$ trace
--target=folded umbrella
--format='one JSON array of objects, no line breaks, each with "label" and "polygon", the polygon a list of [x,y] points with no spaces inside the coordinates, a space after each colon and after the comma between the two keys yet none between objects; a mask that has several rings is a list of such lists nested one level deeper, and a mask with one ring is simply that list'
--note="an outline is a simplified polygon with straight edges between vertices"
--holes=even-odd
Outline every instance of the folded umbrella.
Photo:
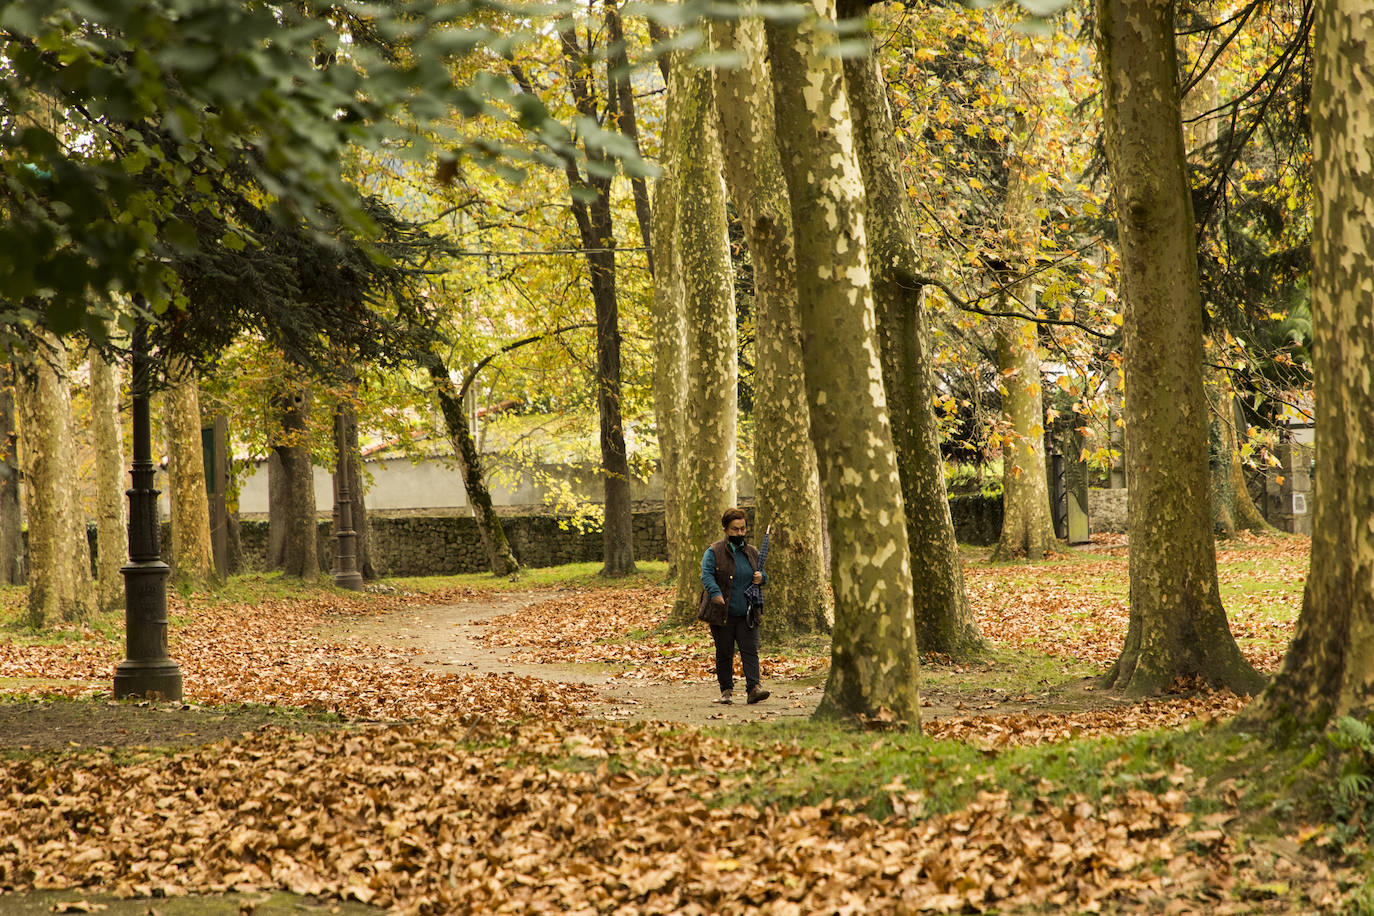
[{"label": "folded umbrella", "polygon": [[[751,609],[757,608],[761,609],[763,605],[763,600],[761,588],[761,584],[755,583],[751,581],[745,590],[746,604]],[[769,537],[771,530],[771,525],[765,533],[765,537],[759,551],[759,557],[757,571],[762,572],[769,547]]]}]

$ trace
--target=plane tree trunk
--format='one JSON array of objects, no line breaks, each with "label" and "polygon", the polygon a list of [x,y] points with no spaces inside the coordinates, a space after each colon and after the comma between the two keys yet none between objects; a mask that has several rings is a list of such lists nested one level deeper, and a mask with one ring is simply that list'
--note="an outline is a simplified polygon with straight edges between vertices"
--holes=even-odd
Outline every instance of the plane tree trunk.
[{"label": "plane tree trunk", "polygon": [[28,526],[28,625],[36,630],[54,622],[72,623],[88,618],[95,607],[89,547],[84,520],[77,501],[78,488],[72,485],[71,458],[75,451],[72,437],[67,348],[59,341],[48,337],[31,363],[16,366]]},{"label": "plane tree trunk", "polygon": [[320,565],[312,459],[309,444],[309,418],[313,397],[309,387],[298,384],[290,387],[278,400],[280,427],[276,432],[269,457],[269,567],[283,571],[287,575],[314,582],[320,576]]},{"label": "plane tree trunk", "polygon": [[716,123],[714,86],[710,70],[679,64],[671,69],[670,104],[681,113],[672,159],[677,195],[678,260],[685,299],[685,379],[678,473],[678,506],[683,518],[684,552],[678,564],[678,586],[673,618],[682,624],[693,620],[701,587],[700,560],[705,547],[720,537],[722,513],[736,502],[737,380],[737,340],[732,263],[730,259],[720,144]]},{"label": "plane tree trunk", "polygon": [[346,483],[352,505],[352,519],[356,540],[357,569],[365,581],[373,581],[378,578],[371,554],[370,527],[367,514],[363,463],[359,441],[357,412],[352,402],[346,400],[340,407],[344,421]]},{"label": "plane tree trunk", "polygon": [[92,349],[90,357],[91,399],[91,426],[95,457],[97,525],[97,604],[102,612],[113,612],[125,607],[124,580],[120,571],[127,561],[128,543],[126,490],[130,482],[125,466],[118,399],[119,379],[117,368]]},{"label": "plane tree trunk", "polygon": [[170,563],[173,579],[183,587],[199,590],[215,580],[210,531],[209,509],[203,453],[198,381],[192,369],[184,360],[171,359],[168,368],[168,386],[164,395],[165,424],[169,462],[168,466],[171,514]]},{"label": "plane tree trunk", "polygon": [[[1003,445],[1003,526],[991,558],[998,561],[1018,558],[1041,560],[1056,541],[1051,520],[1044,438],[1044,415],[1041,372],[1036,326],[1027,320],[997,318],[996,335],[1004,418],[1009,429]],[[1019,286],[1020,308],[1035,309],[1035,293],[1024,280]]]},{"label": "plane tree trunk", "polygon": [[[655,253],[655,264],[652,319],[654,365],[653,374],[653,394],[664,494],[664,508],[669,582],[677,583],[679,562],[692,563],[692,545],[683,518],[679,496],[683,445],[681,437],[686,387],[686,306],[678,254],[676,182],[670,173],[657,179],[654,192],[652,239]],[[664,149],[673,149],[672,126],[677,119],[670,110],[663,140]],[[681,621],[685,615],[678,611],[673,617]]]},{"label": "plane tree trunk", "polygon": [[906,521],[876,335],[865,226],[865,195],[836,41],[833,6],[822,6],[797,26],[769,22],[766,31],[772,67],[778,142],[788,189],[796,245],[797,287],[806,387],[832,545],[830,571],[835,603],[831,667],[818,715],[864,717],[919,725],[918,665]]},{"label": "plane tree trunk", "polygon": [[1374,340],[1374,265],[1368,254],[1374,247],[1374,223],[1358,215],[1374,211],[1374,111],[1368,103],[1368,88],[1374,84],[1374,63],[1367,50],[1374,45],[1374,10],[1361,0],[1319,0],[1314,18],[1315,74],[1312,97],[1315,204],[1312,299],[1317,454],[1321,465],[1316,487],[1310,567],[1295,636],[1278,676],[1248,714],[1255,721],[1276,724],[1285,730],[1326,727],[1337,715],[1368,716],[1374,709],[1374,491],[1374,397],[1369,382],[1370,342]]},{"label": "plane tree trunk", "polygon": [[753,264],[756,335],[755,442],[756,542],[771,529],[765,626],[769,635],[827,632],[832,627],[834,611],[826,577],[817,466],[806,399],[796,285],[796,267],[789,200],[775,137],[772,90],[761,21],[720,19],[711,26],[717,48],[743,52],[744,65],[716,71],[717,107],[727,183],[742,221]]},{"label": "plane tree trunk", "polygon": [[1162,691],[1181,678],[1194,678],[1241,693],[1256,693],[1265,680],[1240,654],[1219,598],[1208,467],[1207,408],[1203,385],[1203,332],[1192,206],[1183,147],[1174,39],[1175,4],[1144,0],[1097,0],[1097,45],[1104,89],[1105,143],[1112,175],[1121,251],[1125,341],[1124,357],[1129,557],[1129,626],[1122,652],[1104,679],[1104,685],[1137,695]]},{"label": "plane tree trunk", "polygon": [[[922,303],[922,285],[913,278],[919,255],[910,200],[900,169],[900,159],[886,89],[877,61],[872,54],[845,58],[844,73],[854,116],[857,152],[866,194],[865,227],[872,273],[877,333],[910,549],[920,560],[912,565],[916,641],[921,650],[963,659],[986,647],[973,622],[947,495],[938,425],[934,412],[931,336]],[[865,9],[856,3],[852,10],[841,6],[841,15],[860,15]]]},{"label": "plane tree trunk", "polygon": [[25,583],[25,549],[22,536],[18,419],[12,366],[0,370],[0,585],[18,585]]}]

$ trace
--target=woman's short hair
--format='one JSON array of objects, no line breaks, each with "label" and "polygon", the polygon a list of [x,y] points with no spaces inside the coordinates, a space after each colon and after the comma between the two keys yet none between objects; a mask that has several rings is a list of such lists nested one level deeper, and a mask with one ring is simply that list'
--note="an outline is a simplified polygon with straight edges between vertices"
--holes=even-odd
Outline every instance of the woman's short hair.
[{"label": "woman's short hair", "polygon": [[736,520],[747,520],[747,514],[743,509],[736,507],[731,507],[725,511],[722,517],[722,529],[728,529],[732,522]]}]

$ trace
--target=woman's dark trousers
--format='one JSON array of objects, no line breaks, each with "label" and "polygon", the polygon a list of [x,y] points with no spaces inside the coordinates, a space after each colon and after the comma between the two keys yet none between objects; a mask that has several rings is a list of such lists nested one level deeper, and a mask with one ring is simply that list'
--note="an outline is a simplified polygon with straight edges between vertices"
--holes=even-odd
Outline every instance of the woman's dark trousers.
[{"label": "woman's dark trousers", "polygon": [[725,626],[710,625],[715,647],[716,673],[721,692],[733,690],[733,659],[736,645],[740,655],[747,689],[752,689],[760,684],[760,670],[758,652],[758,640],[759,628],[747,626],[747,617],[730,615]]}]

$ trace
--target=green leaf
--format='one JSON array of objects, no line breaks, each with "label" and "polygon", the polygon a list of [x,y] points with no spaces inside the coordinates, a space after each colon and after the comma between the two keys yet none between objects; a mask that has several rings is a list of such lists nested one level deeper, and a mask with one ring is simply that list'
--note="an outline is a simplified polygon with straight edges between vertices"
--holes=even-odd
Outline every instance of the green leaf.
[{"label": "green leaf", "polygon": [[692,56],[688,61],[688,66],[699,68],[737,69],[744,66],[747,62],[747,57],[743,52],[734,50],[709,50]]},{"label": "green leaf", "polygon": [[1068,0],[1017,0],[1020,6],[1033,16],[1044,18],[1050,17],[1064,10],[1068,5]]},{"label": "green leaf", "polygon": [[36,10],[39,4],[19,3],[9,3],[0,14],[0,26],[7,30],[27,35],[33,35],[39,31],[42,21]]},{"label": "green leaf", "polygon": [[137,150],[125,156],[119,163],[127,175],[137,175],[142,173],[150,164],[150,157],[144,150]]},{"label": "green leaf", "polygon": [[845,59],[850,58],[863,58],[871,52],[872,44],[867,38],[860,39],[850,39],[839,41],[825,48],[825,56]]}]

